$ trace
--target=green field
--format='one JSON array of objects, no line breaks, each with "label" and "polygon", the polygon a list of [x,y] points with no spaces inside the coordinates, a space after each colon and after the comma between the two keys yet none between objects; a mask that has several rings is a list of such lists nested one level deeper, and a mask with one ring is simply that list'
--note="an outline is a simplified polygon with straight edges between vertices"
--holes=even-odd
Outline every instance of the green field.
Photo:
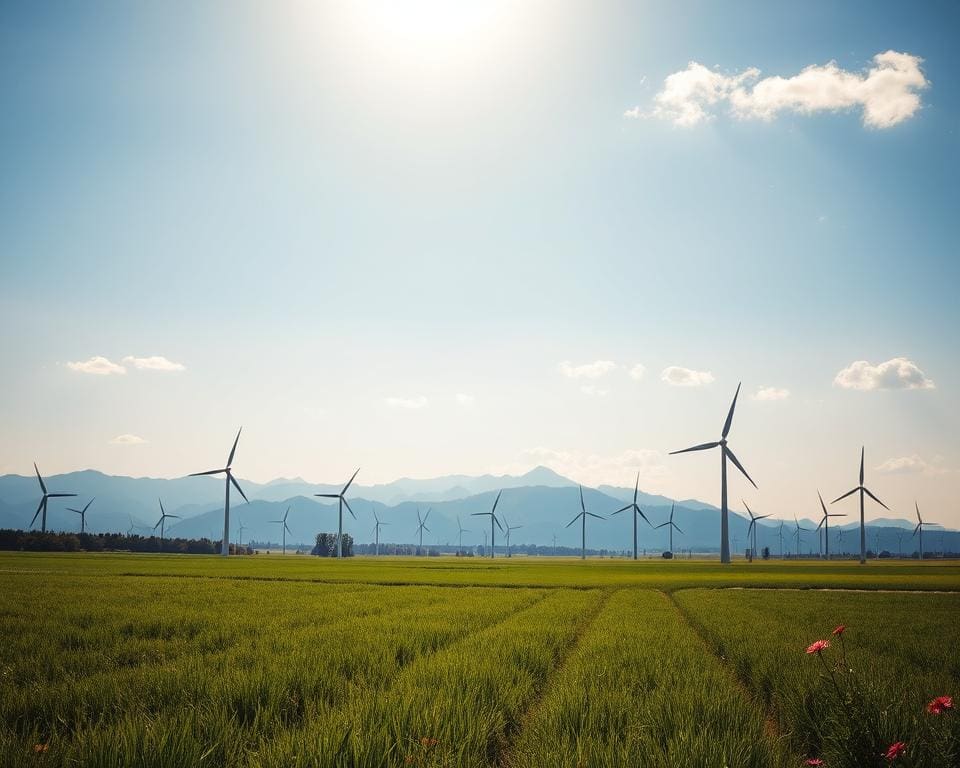
[{"label": "green field", "polygon": [[[960,765],[960,721],[955,713],[929,715],[924,708],[930,698],[960,693],[960,566],[947,563],[736,563],[576,560],[355,559],[341,562],[305,557],[216,557],[0,553],[0,765],[155,766],[793,766],[818,756],[831,766],[887,765],[880,752],[896,740],[908,743],[898,765]],[[836,640],[822,659],[803,650],[842,622],[847,625],[843,649]],[[848,665],[835,671],[842,650]]]}]

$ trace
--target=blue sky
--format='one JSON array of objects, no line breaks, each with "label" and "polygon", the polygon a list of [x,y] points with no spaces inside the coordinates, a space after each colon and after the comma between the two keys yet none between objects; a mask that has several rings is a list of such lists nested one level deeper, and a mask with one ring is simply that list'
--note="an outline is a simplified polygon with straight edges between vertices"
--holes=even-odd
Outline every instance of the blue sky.
[{"label": "blue sky", "polygon": [[[836,496],[854,483],[860,444],[867,444],[868,484],[903,516],[916,498],[940,520],[960,526],[958,424],[956,201],[960,96],[954,41],[960,10],[951,3],[742,3],[495,3],[477,8],[419,0],[399,11],[391,3],[63,3],[56,12],[25,2],[0,7],[3,181],[0,187],[0,344],[4,373],[0,472],[27,472],[35,458],[47,474],[90,466],[111,472],[171,476],[209,467],[244,423],[237,473],[260,480],[282,475],[334,481],[361,464],[366,482],[450,472],[517,471],[542,462],[586,482],[628,483],[638,469],[646,490],[717,501],[717,463],[707,457],[665,457],[666,451],[716,437],[738,380],[745,384],[732,442],[761,488],[746,500],[777,515],[810,514],[817,487]],[[732,113],[726,100],[708,106],[709,119],[685,128],[655,112],[667,78],[697,62],[726,79],[757,67],[755,82],[834,62],[839,70],[862,78],[886,50],[921,58],[920,109],[887,127],[864,126],[864,109],[783,110],[770,119]],[[873,371],[873,390],[843,388],[834,379],[857,360],[877,365],[901,357],[924,373],[919,383]],[[672,365],[711,375],[700,386],[674,386],[661,376]],[[127,372],[99,376],[69,367],[104,356]],[[184,368],[167,371],[125,359],[155,356]],[[784,400],[753,400],[762,387],[789,391]],[[139,446],[110,443],[120,434],[140,437]]]}]

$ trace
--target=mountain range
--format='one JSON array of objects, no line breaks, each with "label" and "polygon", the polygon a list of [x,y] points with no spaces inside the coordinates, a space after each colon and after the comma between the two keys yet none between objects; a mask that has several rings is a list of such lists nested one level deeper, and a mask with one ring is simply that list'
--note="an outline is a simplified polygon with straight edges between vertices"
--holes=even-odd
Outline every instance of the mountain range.
[{"label": "mountain range", "polygon": [[[475,513],[489,511],[498,490],[504,490],[497,512],[501,519],[522,527],[513,532],[514,544],[551,545],[579,547],[580,525],[565,526],[579,512],[578,484],[543,466],[521,475],[451,475],[427,479],[403,478],[383,485],[352,485],[348,497],[358,521],[344,511],[344,530],[361,543],[373,541],[373,508],[382,520],[381,542],[416,543],[417,508],[424,514],[430,509],[424,544],[457,544],[458,520],[469,532],[464,534],[464,546],[482,543],[484,530],[489,536],[489,518],[472,517]],[[89,470],[45,477],[48,490],[79,493],[77,499],[52,499],[48,515],[49,530],[79,530],[79,516],[66,510],[68,506],[80,507],[95,496],[87,516],[87,531],[128,531],[149,535],[159,517],[158,497],[168,512],[181,517],[166,524],[168,536],[221,538],[223,515],[223,480],[207,477],[164,479],[114,476]],[[237,541],[243,524],[243,542],[279,542],[281,517],[290,508],[288,543],[311,543],[317,532],[337,530],[337,505],[319,502],[312,494],[340,491],[340,486],[282,478],[261,484],[240,480],[251,503],[247,504],[232,494],[231,535]],[[715,506],[692,499],[674,502],[666,497],[640,492],[637,499],[654,526],[666,521],[675,503],[675,522],[683,532],[674,532],[674,550],[715,551],[719,536],[719,511]],[[0,528],[27,528],[39,502],[39,486],[34,476],[0,475]],[[632,527],[629,511],[605,520],[587,519],[587,544],[589,548],[620,551],[632,548]],[[882,550],[912,552],[916,547],[911,520],[884,518],[868,523],[868,546],[873,547],[878,533]],[[603,486],[583,489],[587,510],[606,516],[632,499],[634,488]],[[639,519],[639,547],[658,552],[668,548],[668,528],[654,529]],[[845,552],[858,548],[856,519],[851,515],[850,523],[831,525],[830,546],[834,552],[841,535]],[[943,548],[960,551],[960,534],[931,526],[924,543],[927,550]],[[774,553],[780,553],[780,520],[765,520],[758,524],[758,547],[769,546]],[[730,536],[735,551],[746,549],[748,517],[731,509]],[[795,524],[789,521],[783,528],[783,547],[788,552],[796,551]],[[818,533],[801,531],[800,547],[803,552],[818,550]],[[801,527],[815,529],[817,521],[800,520]],[[497,542],[503,544],[503,534],[497,529]]]}]

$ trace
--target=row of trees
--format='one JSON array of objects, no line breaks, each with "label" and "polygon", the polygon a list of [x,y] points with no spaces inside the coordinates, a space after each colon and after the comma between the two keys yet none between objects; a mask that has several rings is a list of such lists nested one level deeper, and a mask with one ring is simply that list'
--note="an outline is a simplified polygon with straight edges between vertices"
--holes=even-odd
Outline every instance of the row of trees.
[{"label": "row of trees", "polygon": [[[105,551],[162,552],[188,554],[217,554],[220,550],[220,542],[207,539],[164,538],[162,542],[157,536],[130,535],[117,533],[63,533],[27,531],[12,529],[0,529],[0,550],[13,551],[47,551],[58,552],[89,551],[94,552]],[[253,554],[254,550],[248,547],[239,548],[231,544],[231,554]]]},{"label": "row of trees", "polygon": [[[323,557],[337,557],[337,534],[331,533],[318,533],[316,537],[316,541],[315,545],[311,551],[312,555]],[[348,534],[343,534],[342,543],[342,555],[345,557],[352,557],[354,553],[354,542],[352,537]]]}]

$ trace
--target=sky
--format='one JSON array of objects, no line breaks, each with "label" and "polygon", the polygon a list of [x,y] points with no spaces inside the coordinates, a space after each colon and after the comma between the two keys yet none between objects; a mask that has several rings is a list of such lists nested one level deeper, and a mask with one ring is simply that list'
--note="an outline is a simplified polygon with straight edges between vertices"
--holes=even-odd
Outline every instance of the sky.
[{"label": "sky", "polygon": [[[520,472],[542,463],[586,484],[639,485],[648,492],[719,503],[717,453],[668,456],[669,451],[717,439],[737,384],[743,382],[730,443],[760,489],[732,476],[731,499],[782,518],[816,513],[818,488],[830,500],[856,485],[860,448],[865,445],[867,485],[901,517],[912,516],[915,501],[931,520],[960,528],[960,386],[956,180],[960,165],[960,69],[954,44],[960,9],[953,3],[708,3],[452,2],[166,2],[3,3],[0,7],[0,360],[0,473],[28,474],[36,460],[46,475],[92,467],[108,473],[173,477],[219,465],[242,424],[236,474],[261,482],[279,476],[337,483],[360,465],[360,484],[453,473]],[[867,518],[891,513],[868,505]]]}]

